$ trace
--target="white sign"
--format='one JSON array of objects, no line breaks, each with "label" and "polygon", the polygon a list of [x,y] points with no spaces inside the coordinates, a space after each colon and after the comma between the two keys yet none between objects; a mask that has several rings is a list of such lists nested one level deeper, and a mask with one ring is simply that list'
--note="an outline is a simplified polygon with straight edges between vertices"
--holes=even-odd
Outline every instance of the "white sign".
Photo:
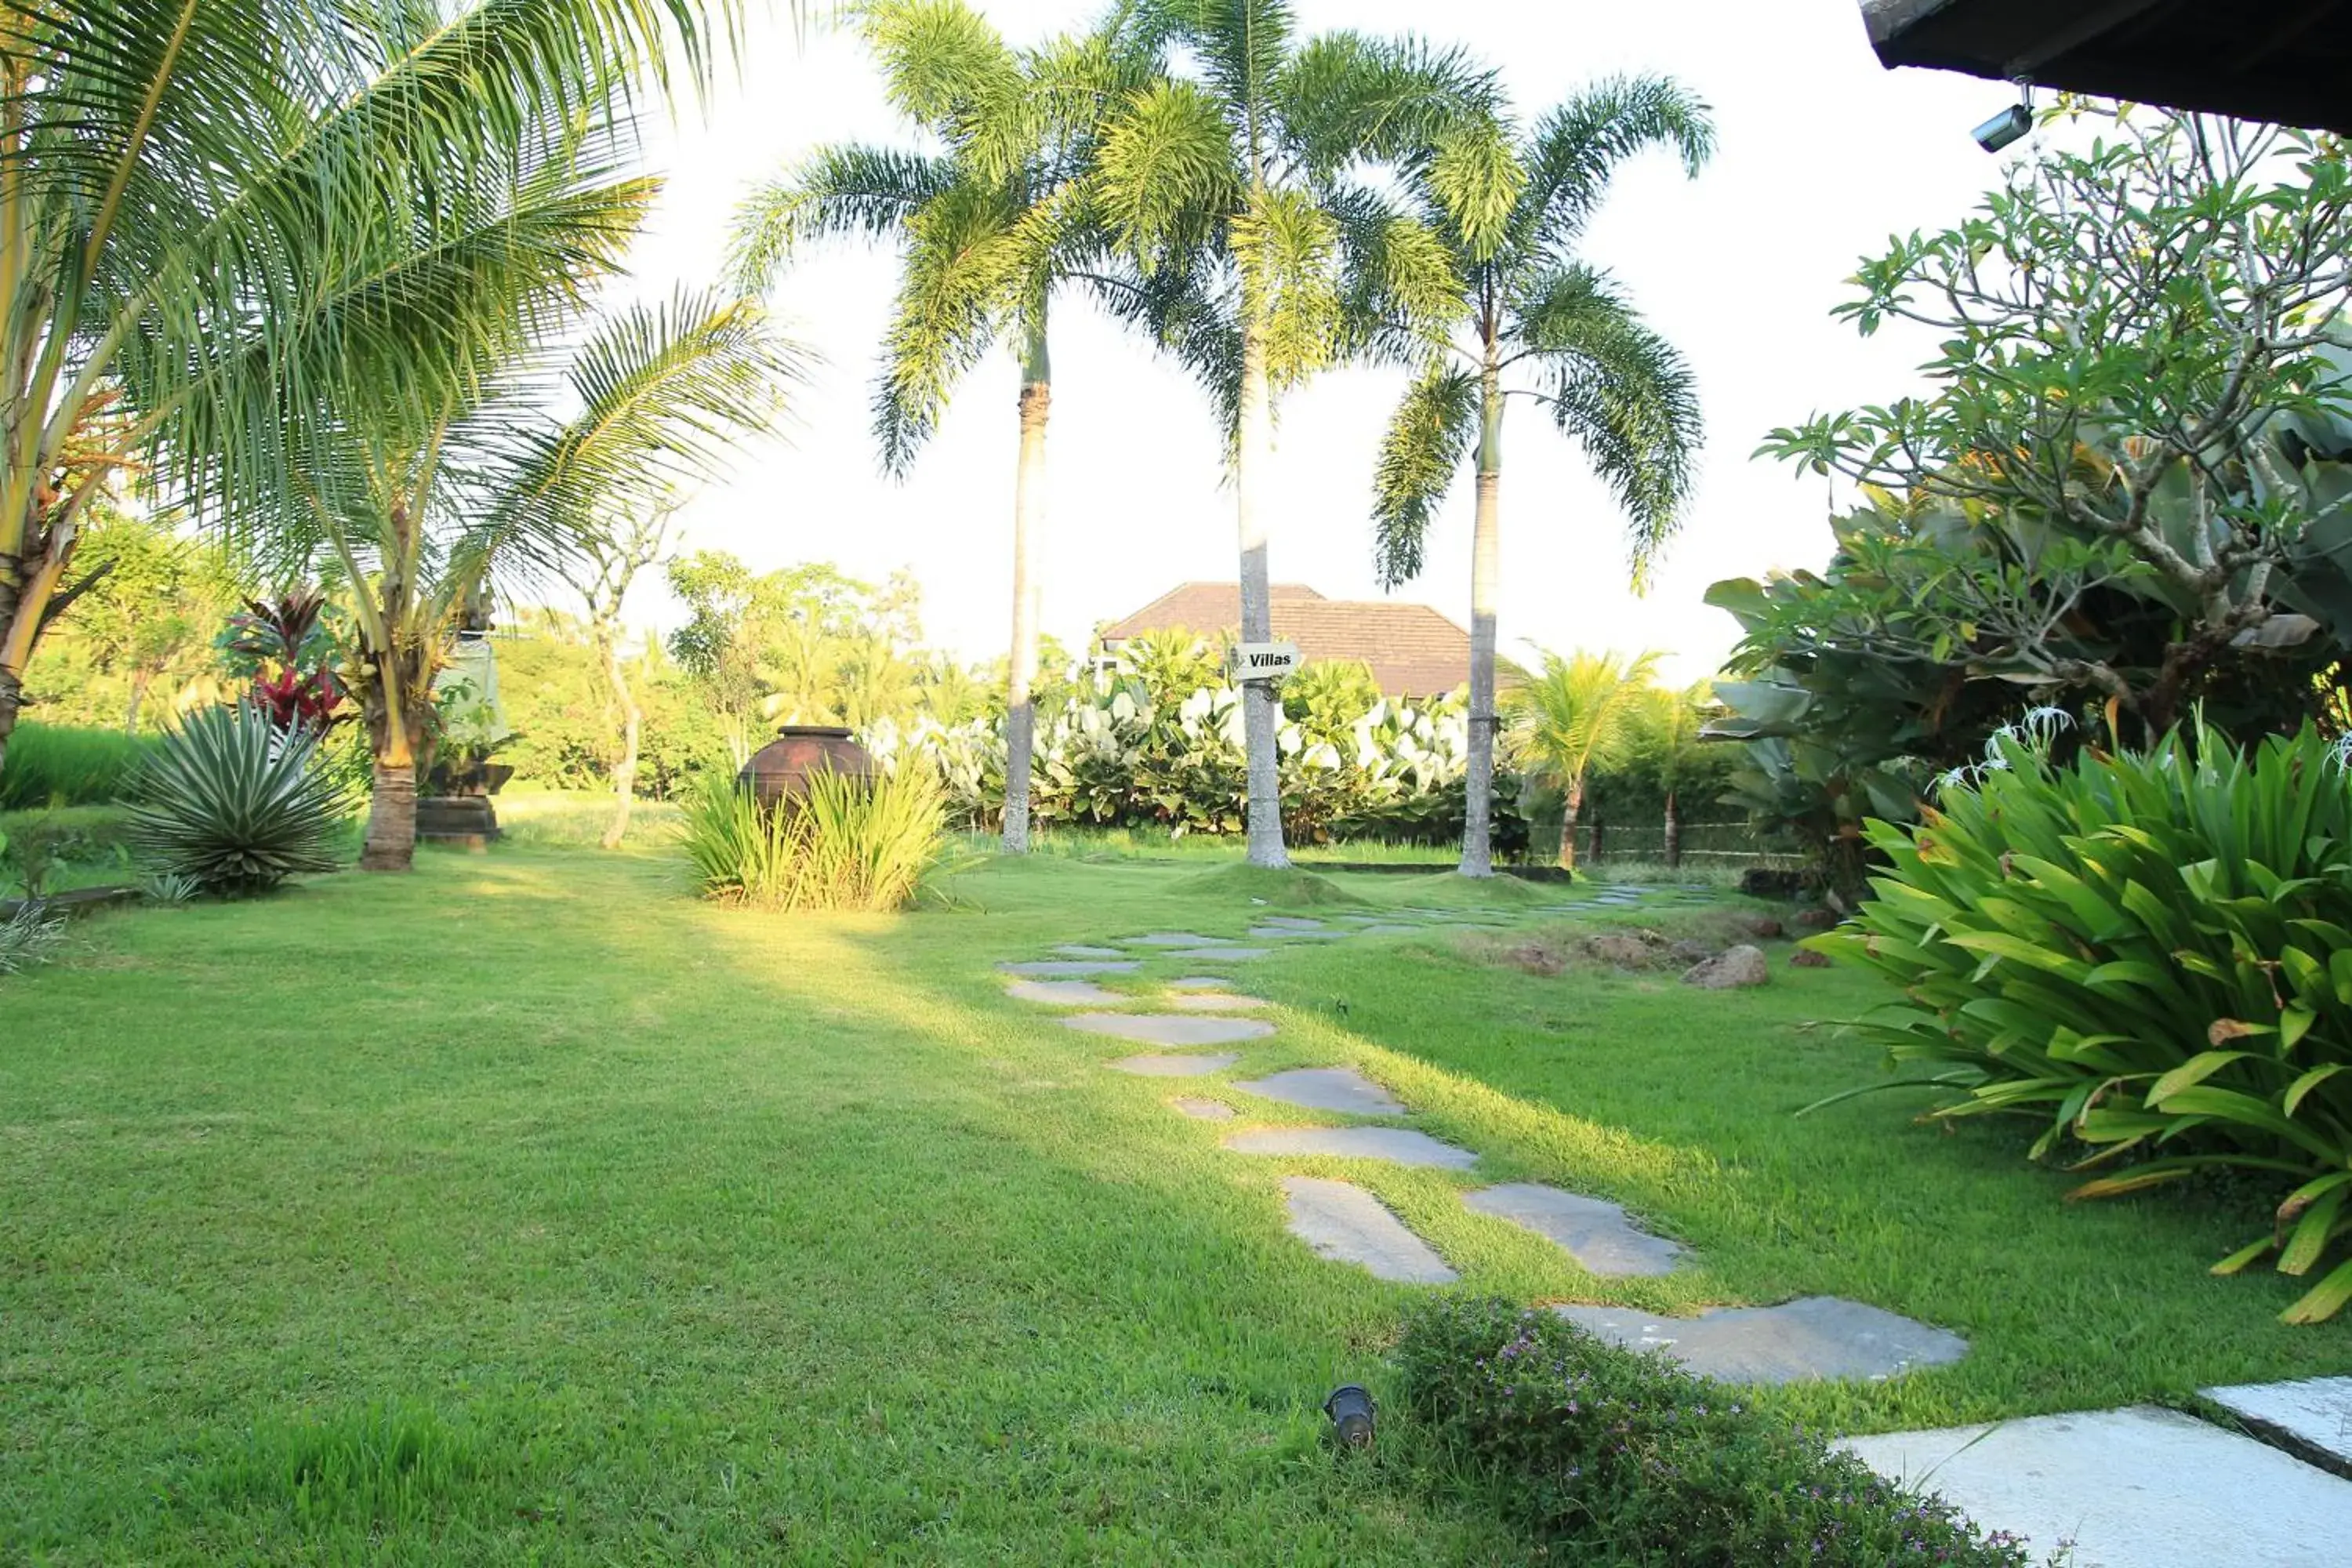
[{"label": "white sign", "polygon": [[1233,668],[1237,678],[1244,681],[1275,679],[1296,672],[1300,663],[1300,650],[1296,643],[1276,642],[1272,643],[1244,643],[1237,645],[1233,651]]}]

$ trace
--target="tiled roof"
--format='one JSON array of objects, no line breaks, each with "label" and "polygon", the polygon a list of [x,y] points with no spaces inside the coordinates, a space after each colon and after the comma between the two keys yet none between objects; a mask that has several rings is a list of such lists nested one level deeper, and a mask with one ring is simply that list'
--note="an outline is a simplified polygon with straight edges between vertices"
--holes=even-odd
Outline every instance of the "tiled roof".
[{"label": "tiled roof", "polygon": [[[1276,639],[1298,643],[1304,660],[1357,660],[1368,664],[1383,692],[1392,696],[1423,697],[1445,693],[1467,680],[1470,639],[1464,629],[1429,605],[1394,601],[1333,601],[1302,584],[1274,584],[1271,591],[1272,629]],[[1100,633],[1106,649],[1144,632],[1181,629],[1210,637],[1237,634],[1240,620],[1238,586],[1230,583],[1192,582],[1181,585]]]}]

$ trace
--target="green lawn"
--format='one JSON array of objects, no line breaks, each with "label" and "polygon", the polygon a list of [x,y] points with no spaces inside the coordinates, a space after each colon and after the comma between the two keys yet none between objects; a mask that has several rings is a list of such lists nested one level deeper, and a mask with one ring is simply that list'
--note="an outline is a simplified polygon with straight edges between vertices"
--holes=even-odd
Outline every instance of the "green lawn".
[{"label": "green lawn", "polygon": [[[1470,1502],[1404,1480],[1411,1465],[1336,1466],[1319,1446],[1319,1398],[1338,1381],[1383,1382],[1379,1352],[1410,1291],[1315,1258],[1282,1231],[1281,1175],[1343,1173],[1389,1200],[1483,1290],[1668,1304],[1838,1291],[1948,1324],[1975,1342],[1965,1363],[1890,1384],[1790,1393],[1791,1406],[1854,1429],[2178,1396],[2204,1382],[2345,1370],[2346,1328],[2289,1331],[2272,1320],[2294,1291],[2270,1278],[2207,1279],[2245,1218],[2165,1200],[2071,1209],[1992,1132],[1918,1129],[1892,1095],[1792,1121],[1792,1108],[1877,1072],[1873,1052],[1804,1022],[1864,1005],[1871,982],[1782,967],[1768,990],[1727,995],[1579,971],[1549,978],[1479,959],[1493,939],[1433,934],[1285,952],[1242,971],[1285,1026],[1244,1068],[1355,1060],[1484,1158],[1478,1175],[1235,1156],[1160,1102],[1183,1086],[1100,1070],[1129,1047],[1066,1031],[1002,994],[992,961],[1161,927],[1237,933],[1272,885],[1186,863],[1043,858],[961,878],[959,909],[902,917],[776,918],[698,905],[667,856],[564,849],[557,832],[481,857],[426,852],[412,879],[331,878],[259,903],[100,916],[64,963],[0,986],[0,1561],[1403,1563],[1516,1560],[1522,1550]],[[1460,1187],[1518,1176],[1616,1196],[1698,1249],[1701,1268],[1668,1281],[1596,1282],[1524,1233],[1460,1209]],[[1457,879],[1386,874],[1330,879],[1368,904],[1475,899]],[[1557,895],[1508,884],[1485,897],[1524,904]]]}]

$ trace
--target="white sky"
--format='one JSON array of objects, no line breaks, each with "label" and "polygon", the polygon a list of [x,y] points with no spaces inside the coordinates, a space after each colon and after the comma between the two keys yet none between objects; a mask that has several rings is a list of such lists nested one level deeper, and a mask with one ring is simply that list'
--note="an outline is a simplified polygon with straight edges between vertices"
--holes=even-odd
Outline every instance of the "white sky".
[{"label": "white sky", "polygon": [[[1586,247],[1695,366],[1708,432],[1695,502],[1646,598],[1627,591],[1621,518],[1572,446],[1517,404],[1505,435],[1501,628],[1505,647],[1664,649],[1676,681],[1710,674],[1737,635],[1729,617],[1699,601],[1715,579],[1822,563],[1829,550],[1823,483],[1748,456],[1772,426],[1909,391],[1930,345],[1890,331],[1868,342],[1828,317],[1857,260],[1895,233],[1956,222],[2000,172],[1968,132],[2010,100],[2004,86],[1936,72],[1883,70],[1868,48],[1855,0],[1532,0],[1434,7],[1408,0],[1300,0],[1303,29],[1420,30],[1495,61],[1528,120],[1590,79],[1618,71],[1669,72],[1714,106],[1720,150],[1696,182],[1662,152],[1623,168]],[[972,374],[905,484],[881,477],[866,426],[866,390],[896,271],[888,252],[851,247],[813,256],[782,280],[772,306],[823,361],[782,439],[746,451],[730,483],[705,491],[684,512],[685,547],[729,549],[761,569],[821,559],[875,580],[904,566],[921,582],[926,638],[974,660],[1000,654],[1008,635],[1016,368],[1001,352]],[[1074,299],[1055,318],[1045,628],[1072,644],[1184,579],[1232,579],[1236,559],[1232,508],[1206,400],[1182,374]],[[700,115],[654,132],[647,154],[670,184],[634,259],[636,290],[716,281],[733,209],[747,187],[826,141],[906,142],[855,38],[819,31],[798,45],[785,21],[755,25],[739,72]],[[1403,373],[1354,369],[1328,374],[1285,402],[1271,486],[1274,575],[1339,597],[1374,597],[1367,506],[1373,454]],[[1422,578],[1398,591],[1467,623],[1471,489],[1465,476],[1450,494]],[[1085,25],[1094,0],[980,0],[1014,44]],[[632,620],[671,625],[677,607],[653,584],[632,599]]]}]

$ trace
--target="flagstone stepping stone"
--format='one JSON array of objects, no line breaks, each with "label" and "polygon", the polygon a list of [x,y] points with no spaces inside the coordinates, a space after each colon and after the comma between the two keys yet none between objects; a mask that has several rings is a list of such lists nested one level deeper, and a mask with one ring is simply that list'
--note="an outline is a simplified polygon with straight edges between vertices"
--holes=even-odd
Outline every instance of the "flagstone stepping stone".
[{"label": "flagstone stepping stone", "polygon": [[2040,1416],[1982,1426],[1848,1438],[1843,1445],[1884,1476],[1905,1478],[1941,1494],[1986,1531],[2006,1530],[2028,1538],[2034,1561],[2071,1541],[2073,1568],[2210,1568],[2221,1564],[2262,1564],[2265,1568],[2340,1568],[2352,1538],[2352,1484],[2258,1441],[2175,1411],[2137,1405],[2116,1410]]},{"label": "flagstone stepping stone", "polygon": [[1268,955],[1274,951],[1268,947],[1231,945],[1233,946],[1207,947],[1176,952],[1169,955],[1175,958],[1196,961],[1243,961],[1259,959]]},{"label": "flagstone stepping stone", "polygon": [[1225,1070],[1239,1059],[1236,1052],[1180,1054],[1149,1053],[1129,1057],[1108,1064],[1112,1069],[1139,1076],[1159,1077],[1183,1077],[1204,1076]]},{"label": "flagstone stepping stone", "polygon": [[1291,927],[1277,927],[1262,926],[1251,928],[1247,934],[1251,940],[1331,941],[1346,939],[1351,932],[1321,928],[1310,930]]},{"label": "flagstone stepping stone", "polygon": [[1080,943],[1064,943],[1055,945],[1054,952],[1072,958],[1117,959],[1125,956],[1120,949]]},{"label": "flagstone stepping stone", "polygon": [[1173,1015],[1089,1013],[1066,1016],[1059,1020],[1064,1026],[1085,1032],[1160,1046],[1191,1047],[1223,1044],[1265,1037],[1275,1032],[1275,1025],[1262,1020]]},{"label": "flagstone stepping stone", "polygon": [[1018,979],[1006,985],[1007,994],[1017,1000],[1048,1005],[1115,1005],[1128,999],[1120,994],[1105,989],[1085,980],[1038,980]]},{"label": "flagstone stepping stone", "polygon": [[1568,1252],[1590,1273],[1610,1276],[1643,1276],[1667,1274],[1676,1266],[1685,1250],[1677,1242],[1648,1233],[1634,1226],[1619,1205],[1538,1184],[1505,1184],[1465,1194],[1464,1203],[1474,1211],[1501,1218],[1542,1236]]},{"label": "flagstone stepping stone", "polygon": [[2279,1383],[2214,1387],[2202,1391],[2205,1396],[2231,1411],[2255,1432],[2301,1457],[2352,1477],[2352,1376],[2333,1376]]},{"label": "flagstone stepping stone", "polygon": [[1190,1118],[1207,1121],[1225,1121],[1234,1119],[1236,1113],[1232,1107],[1221,1101],[1199,1097],[1179,1096],[1167,1102],[1181,1113]]},{"label": "flagstone stepping stone", "polygon": [[1323,921],[1302,917],[1267,916],[1262,917],[1259,923],[1265,927],[1302,931],[1314,931],[1327,929]]},{"label": "flagstone stepping stone", "polygon": [[1182,1011],[1209,1013],[1247,1011],[1262,1008],[1269,1005],[1265,999],[1253,996],[1217,993],[1188,992],[1168,998],[1170,1005]]},{"label": "flagstone stepping stone", "polygon": [[1032,977],[1077,977],[1117,973],[1133,973],[1141,966],[1137,961],[1107,961],[1073,959],[997,963],[998,971],[1010,974]]},{"label": "flagstone stepping stone", "polygon": [[1691,1371],[1730,1383],[1780,1384],[1818,1379],[1884,1380],[1917,1367],[1957,1362],[1968,1348],[1959,1336],[1868,1305],[1829,1297],[1811,1297],[1764,1308],[1710,1308],[1693,1318],[1669,1318],[1615,1306],[1568,1304],[1552,1309],[1562,1317],[1608,1340],[1639,1350],[1664,1349]]},{"label": "flagstone stepping stone", "polygon": [[1283,1182],[1290,1230],[1323,1258],[1360,1266],[1381,1279],[1404,1283],[1444,1284],[1459,1279],[1440,1256],[1376,1199],[1351,1183],[1295,1175]]},{"label": "flagstone stepping stone", "polygon": [[1380,1085],[1350,1067],[1293,1069],[1276,1073],[1263,1079],[1241,1083],[1237,1086],[1263,1098],[1306,1108],[1368,1115],[1402,1115],[1406,1108]]},{"label": "flagstone stepping stone", "polygon": [[1149,947],[1198,949],[1228,944],[1231,939],[1184,932],[1155,932],[1137,937],[1122,939],[1125,946],[1131,947]]},{"label": "flagstone stepping stone", "polygon": [[1265,1155],[1325,1155],[1386,1160],[1400,1164],[1465,1170],[1475,1163],[1476,1154],[1413,1130],[1379,1127],[1308,1128],[1297,1127],[1253,1130],[1230,1135],[1223,1145],[1233,1152]]},{"label": "flagstone stepping stone", "polygon": [[1231,984],[1230,978],[1223,976],[1189,976],[1166,981],[1167,989],[1178,991],[1222,990]]},{"label": "flagstone stepping stone", "polygon": [[1362,936],[1385,936],[1402,934],[1417,934],[1427,929],[1420,925],[1401,923],[1379,923],[1360,928],[1355,934]]}]

